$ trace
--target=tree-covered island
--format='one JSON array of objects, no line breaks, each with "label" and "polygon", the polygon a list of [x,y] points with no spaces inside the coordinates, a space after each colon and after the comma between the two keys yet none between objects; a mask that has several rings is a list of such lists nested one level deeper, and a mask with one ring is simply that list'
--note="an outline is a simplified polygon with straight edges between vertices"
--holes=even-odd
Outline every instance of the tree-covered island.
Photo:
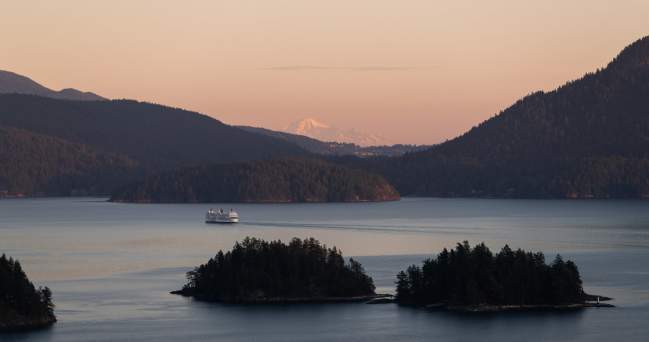
[{"label": "tree-covered island", "polygon": [[584,292],[580,275],[576,264],[571,261],[564,261],[558,254],[551,264],[546,264],[544,254],[540,252],[532,253],[519,249],[514,251],[507,244],[495,256],[483,242],[472,248],[466,240],[449,251],[445,248],[436,258],[426,259],[421,267],[413,265],[397,274],[396,301],[400,304],[461,311],[492,311],[538,309],[561,309],[580,308],[590,306],[612,306],[598,302],[611,298],[588,295]]},{"label": "tree-covered island", "polygon": [[206,263],[187,273],[188,282],[181,290],[172,292],[201,300],[234,303],[266,303],[333,302],[362,301],[376,297],[372,278],[367,275],[360,263],[350,258],[347,263],[337,248],[329,248],[312,238],[304,239],[294,238],[287,244],[280,241],[268,241],[247,237],[241,243],[236,242],[232,250],[225,253],[221,251]]},{"label": "tree-covered island", "polygon": [[259,203],[319,202],[358,202],[399,200],[399,194],[383,177],[361,170],[341,166],[321,160],[306,158],[284,158],[280,159],[230,164],[216,164],[185,168],[172,172],[148,176],[143,180],[127,186],[113,193],[110,200],[116,202],[157,203],[254,202]]},{"label": "tree-covered island", "polygon": [[22,269],[21,265],[18,261],[10,257],[8,258],[3,254],[0,258],[0,332],[4,331],[27,330],[47,327],[57,321],[53,311],[54,306],[51,297],[51,292],[48,287],[38,289],[31,283]]}]

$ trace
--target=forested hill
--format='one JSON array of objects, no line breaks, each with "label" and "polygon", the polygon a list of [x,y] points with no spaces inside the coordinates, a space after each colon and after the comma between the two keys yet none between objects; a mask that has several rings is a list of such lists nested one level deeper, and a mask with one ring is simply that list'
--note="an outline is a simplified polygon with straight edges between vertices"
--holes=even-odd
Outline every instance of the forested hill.
[{"label": "forested hill", "polygon": [[[537,308],[569,305],[581,307],[592,297],[584,292],[581,278],[576,264],[571,261],[564,261],[559,254],[550,265],[546,264],[543,252],[526,252],[520,249],[514,251],[506,244],[499,253],[494,254],[482,243],[472,247],[465,241],[449,251],[445,248],[434,258],[426,259],[421,266],[412,265],[397,275],[397,302],[417,306],[435,305],[442,307],[464,310],[468,307],[508,306],[521,309],[525,306],[537,306]],[[496,310],[507,310],[502,307]]]},{"label": "forested hill", "polygon": [[334,247],[328,248],[313,238],[304,239],[294,238],[287,244],[280,241],[265,241],[260,239],[247,237],[241,243],[236,242],[232,250],[226,252],[220,251],[206,263],[187,273],[188,283],[180,290],[171,293],[191,296],[200,300],[229,302],[234,303],[286,303],[309,302],[338,302],[364,300],[375,297],[375,287],[372,278],[368,276],[360,263],[350,258],[349,263],[345,261],[340,250]]},{"label": "forested hill", "polygon": [[122,154],[141,163],[142,167],[148,167],[156,170],[203,163],[243,161],[290,155],[302,155],[307,153],[293,144],[274,138],[248,132],[222,123],[208,116],[180,109],[129,100],[97,101],[68,101],[28,95],[5,94],[0,96],[0,125],[18,128],[94,147],[106,152]]},{"label": "forested hill", "polygon": [[381,177],[364,171],[352,169],[317,160],[289,158],[285,159],[229,164],[221,164],[188,168],[173,172],[146,177],[143,181],[124,187],[113,194],[110,201],[148,203],[153,202],[166,203],[224,202],[348,202],[397,200],[400,196],[391,185]]},{"label": "forested hill", "polygon": [[0,197],[7,196],[42,194],[55,195],[77,195],[105,193],[109,193],[116,187],[129,180],[133,180],[138,174],[138,163],[122,155],[105,153],[86,145],[70,142],[57,138],[30,132],[14,128],[0,126]]},{"label": "forested hill", "polygon": [[645,37],[628,46],[606,68],[590,73],[551,92],[537,92],[522,99],[500,113],[457,138],[422,152],[408,154],[401,158],[388,160],[374,160],[372,167],[384,174],[404,195],[478,196],[603,198],[608,197],[649,197],[649,37]]}]

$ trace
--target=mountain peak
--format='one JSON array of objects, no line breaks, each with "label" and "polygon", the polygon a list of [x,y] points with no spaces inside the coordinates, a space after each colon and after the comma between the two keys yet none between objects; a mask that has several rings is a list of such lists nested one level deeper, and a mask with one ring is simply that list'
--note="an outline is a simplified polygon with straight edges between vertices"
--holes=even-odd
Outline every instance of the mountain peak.
[{"label": "mountain peak", "polygon": [[294,122],[285,128],[285,132],[301,135],[327,142],[349,143],[361,146],[369,146],[388,145],[389,143],[383,138],[376,135],[364,132],[354,129],[342,129],[321,121],[315,118],[305,118]]},{"label": "mountain peak", "polygon": [[611,65],[621,66],[628,67],[649,66],[649,36],[646,36],[637,40],[623,49],[620,53],[611,63]]},{"label": "mountain peak", "polygon": [[68,88],[58,91],[50,89],[40,84],[25,76],[8,71],[0,70],[0,93],[26,94],[67,100],[92,101],[106,100],[107,99],[90,92],[83,92],[72,88]]},{"label": "mountain peak", "polygon": [[330,128],[331,126],[318,120],[314,118],[304,118],[306,119],[299,120],[295,122],[288,126],[287,130],[297,134],[305,135],[310,131],[321,128],[324,129]]}]

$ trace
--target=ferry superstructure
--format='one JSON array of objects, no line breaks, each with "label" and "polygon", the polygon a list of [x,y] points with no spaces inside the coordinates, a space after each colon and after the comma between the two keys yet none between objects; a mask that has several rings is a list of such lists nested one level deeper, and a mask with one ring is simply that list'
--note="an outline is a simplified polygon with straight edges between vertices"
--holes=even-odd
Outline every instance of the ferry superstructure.
[{"label": "ferry superstructure", "polygon": [[205,221],[207,223],[239,223],[239,216],[237,212],[232,209],[228,211],[221,208],[218,209],[210,208],[206,214]]}]

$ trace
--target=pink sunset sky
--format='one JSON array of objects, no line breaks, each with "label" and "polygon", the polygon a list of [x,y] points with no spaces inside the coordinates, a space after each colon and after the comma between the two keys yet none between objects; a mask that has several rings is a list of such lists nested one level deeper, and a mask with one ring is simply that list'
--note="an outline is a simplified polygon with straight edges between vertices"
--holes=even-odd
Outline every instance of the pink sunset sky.
[{"label": "pink sunset sky", "polygon": [[427,144],[449,139],[490,117],[532,91],[549,90],[607,64],[624,46],[649,33],[649,0],[518,1],[395,1],[389,0],[352,1],[267,0],[255,1],[81,1],[54,1],[6,1],[0,4],[0,68],[22,74],[53,89],[72,87],[97,93],[108,98],[133,98],[202,112],[230,124],[243,124],[280,129],[299,118],[315,117],[340,127],[352,127],[384,136],[393,142]]}]

